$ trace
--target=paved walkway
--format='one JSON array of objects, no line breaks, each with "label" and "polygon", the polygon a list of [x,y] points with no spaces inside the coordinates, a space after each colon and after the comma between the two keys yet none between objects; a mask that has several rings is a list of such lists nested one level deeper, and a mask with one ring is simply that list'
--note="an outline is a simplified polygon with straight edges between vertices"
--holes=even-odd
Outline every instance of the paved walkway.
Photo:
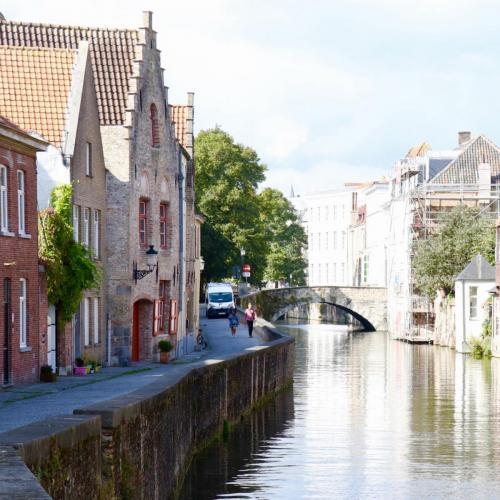
[{"label": "paved walkway", "polygon": [[132,392],[162,378],[169,380],[177,379],[201,362],[210,362],[224,356],[244,351],[265,343],[259,337],[249,338],[245,325],[240,325],[236,338],[231,337],[227,319],[206,319],[202,310],[200,324],[209,346],[206,350],[189,354],[167,365],[152,363],[137,363],[127,368],[104,368],[99,373],[82,377],[58,377],[57,383],[38,383],[26,386],[12,388],[0,391],[0,433],[53,416],[73,413],[74,409],[96,403]]}]

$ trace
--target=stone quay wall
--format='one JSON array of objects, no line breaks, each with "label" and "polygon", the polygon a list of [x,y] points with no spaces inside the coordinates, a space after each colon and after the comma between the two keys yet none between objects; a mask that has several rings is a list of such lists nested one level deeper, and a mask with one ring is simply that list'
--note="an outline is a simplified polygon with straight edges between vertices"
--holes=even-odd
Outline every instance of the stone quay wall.
[{"label": "stone quay wall", "polygon": [[[265,346],[257,346],[245,353],[199,363],[186,373],[179,364],[179,378],[169,383],[161,379],[128,395],[76,410],[75,415],[52,418],[0,435],[0,482],[6,475],[5,468],[9,468],[10,486],[15,489],[16,498],[49,498],[49,496],[32,496],[39,482],[54,499],[65,498],[172,498],[180,486],[193,455],[246,413],[291,384],[294,364],[294,344],[292,339],[282,336],[266,323],[256,327],[256,333],[273,340]],[[16,462],[16,468],[11,464],[20,456],[25,463]]]}]

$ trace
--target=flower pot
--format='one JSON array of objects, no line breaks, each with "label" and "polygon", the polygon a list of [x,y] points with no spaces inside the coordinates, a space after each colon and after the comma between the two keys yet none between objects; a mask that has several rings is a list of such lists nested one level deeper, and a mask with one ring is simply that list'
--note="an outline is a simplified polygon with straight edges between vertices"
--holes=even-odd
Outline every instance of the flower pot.
[{"label": "flower pot", "polygon": [[55,373],[46,373],[42,372],[40,375],[40,381],[45,383],[49,383],[56,382],[57,380],[57,374]]},{"label": "flower pot", "polygon": [[167,352],[160,352],[160,363],[165,364],[167,364],[169,359],[169,353]]},{"label": "flower pot", "polygon": [[74,375],[77,376],[85,376],[87,373],[87,368],[85,367],[74,367]]}]

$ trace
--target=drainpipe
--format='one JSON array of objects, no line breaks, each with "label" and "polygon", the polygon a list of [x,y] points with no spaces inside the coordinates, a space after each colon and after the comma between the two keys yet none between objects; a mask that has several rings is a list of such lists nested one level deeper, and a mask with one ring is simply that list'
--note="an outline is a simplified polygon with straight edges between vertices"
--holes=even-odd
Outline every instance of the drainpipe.
[{"label": "drainpipe", "polygon": [[[183,333],[182,338],[182,354],[186,354],[186,348],[185,344],[186,340],[185,323],[185,285],[184,281],[185,271],[184,245],[185,237],[185,201],[184,197],[185,189],[185,176],[183,170],[182,153],[179,149],[178,160],[179,197],[179,278],[178,282],[179,286],[178,309],[178,329],[180,327],[180,332]],[[176,352],[176,357],[179,357],[179,343],[177,343]]]}]

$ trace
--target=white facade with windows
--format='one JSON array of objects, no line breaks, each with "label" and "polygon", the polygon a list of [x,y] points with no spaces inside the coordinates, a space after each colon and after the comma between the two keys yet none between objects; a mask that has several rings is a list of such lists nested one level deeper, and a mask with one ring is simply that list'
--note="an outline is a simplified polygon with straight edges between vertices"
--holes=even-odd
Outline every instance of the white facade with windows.
[{"label": "white facade with windows", "polygon": [[308,271],[307,286],[323,286],[348,285],[348,247],[347,243],[350,221],[352,193],[355,189],[347,187],[343,189],[313,193],[302,196],[294,196],[289,198],[301,216],[302,224],[308,236],[308,247],[307,251]]},{"label": "white facade with windows", "polygon": [[491,265],[478,253],[467,266],[457,277],[455,283],[455,315],[456,337],[456,352],[467,353],[471,352],[471,345],[470,340],[473,338],[481,338],[484,320],[490,319],[491,310],[489,305],[490,293],[491,289],[495,287],[495,268]]},{"label": "white facade with windows", "polygon": [[353,195],[352,211],[352,223],[349,230],[348,254],[349,258],[349,285],[356,286],[387,286],[387,247],[390,227],[389,218],[390,188],[388,181],[383,180],[370,183],[362,187]]}]

